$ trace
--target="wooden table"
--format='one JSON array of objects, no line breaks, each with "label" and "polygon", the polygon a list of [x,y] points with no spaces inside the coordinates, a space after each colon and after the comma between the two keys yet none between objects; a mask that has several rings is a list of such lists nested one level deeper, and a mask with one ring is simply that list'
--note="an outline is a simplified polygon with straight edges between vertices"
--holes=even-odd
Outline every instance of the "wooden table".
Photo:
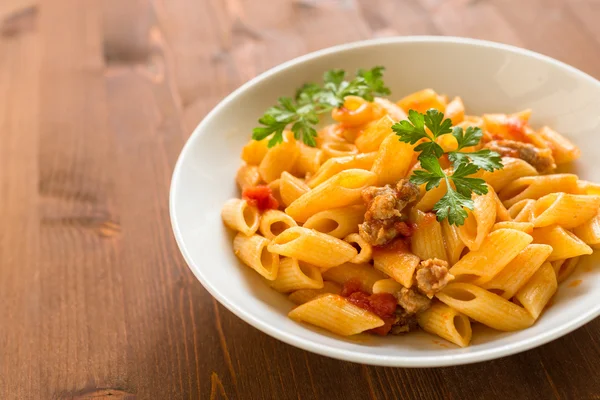
[{"label": "wooden table", "polygon": [[167,197],[172,169],[183,143],[200,119],[231,90],[264,70],[299,55],[331,45],[380,36],[422,34],[471,36],[526,47],[563,60],[600,78],[600,3],[591,0],[50,0],[0,0],[0,399],[387,399],[600,399],[600,318],[549,345],[518,355],[475,365],[436,369],[400,369],[371,367],[324,358],[276,341],[245,323],[223,308],[204,290],[185,265],[171,233]]}]

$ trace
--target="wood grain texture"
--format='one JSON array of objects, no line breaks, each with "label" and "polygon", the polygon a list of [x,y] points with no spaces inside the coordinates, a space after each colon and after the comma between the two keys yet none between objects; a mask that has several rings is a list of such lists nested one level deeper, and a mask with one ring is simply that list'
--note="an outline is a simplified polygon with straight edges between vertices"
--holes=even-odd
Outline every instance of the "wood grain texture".
[{"label": "wood grain texture", "polygon": [[600,74],[600,5],[594,0],[211,0],[1,0],[0,17],[0,399],[486,399],[600,399],[600,318],[552,343],[518,355],[475,365],[435,369],[401,369],[372,367],[337,361],[302,351],[263,335],[220,306],[196,281],[179,254],[170,229],[167,194],[174,162],[187,136],[202,117],[230,91],[262,71],[301,54],[331,45],[373,37],[414,34],[458,35],[489,39],[531,48],[567,62],[599,78]]}]

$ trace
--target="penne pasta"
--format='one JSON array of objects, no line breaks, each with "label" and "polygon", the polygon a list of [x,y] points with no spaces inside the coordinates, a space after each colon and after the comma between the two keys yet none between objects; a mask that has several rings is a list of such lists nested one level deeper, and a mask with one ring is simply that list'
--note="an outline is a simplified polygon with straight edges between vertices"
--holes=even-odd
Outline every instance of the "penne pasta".
[{"label": "penne pasta", "polygon": [[571,162],[580,157],[581,152],[571,141],[549,127],[545,126],[538,132],[551,150],[554,159],[557,164],[561,164]]},{"label": "penne pasta", "polygon": [[368,293],[373,293],[373,285],[378,281],[387,278],[387,276],[375,269],[369,264],[355,264],[348,263],[326,270],[323,274],[324,279],[343,285],[351,280],[355,280],[359,281],[361,290]]},{"label": "penne pasta", "polygon": [[358,150],[354,144],[342,142],[325,142],[322,147],[323,152],[326,158],[339,157],[350,156],[358,154]]},{"label": "penne pasta", "polygon": [[388,293],[397,296],[398,292],[400,292],[404,286],[395,280],[393,279],[383,279],[376,281],[373,285],[373,290],[372,288],[374,294],[381,293]]},{"label": "penne pasta", "polygon": [[552,247],[548,245],[538,244],[531,244],[526,247],[495,276],[489,281],[482,286],[482,287],[507,299],[512,298],[523,285],[531,278],[552,252]]},{"label": "penne pasta", "polygon": [[426,213],[416,210],[414,214],[414,221],[416,228],[411,240],[411,251],[422,260],[433,258],[437,258],[441,260],[448,261],[445,248],[441,225],[437,220],[434,213]]},{"label": "penne pasta", "polygon": [[334,294],[338,295],[342,292],[342,287],[334,282],[324,281],[323,283],[323,287],[318,289],[303,289],[297,290],[290,294],[288,297],[292,302],[298,305],[303,304],[315,298],[324,294]]},{"label": "penne pasta", "polygon": [[391,128],[395,121],[390,115],[384,115],[383,117],[366,128],[364,132],[355,140],[355,144],[360,153],[376,152],[386,137],[393,133]]},{"label": "penne pasta", "polygon": [[267,153],[268,149],[268,144],[269,138],[258,141],[252,140],[245,145],[242,150],[241,159],[249,165],[253,165],[258,166],[261,162]]},{"label": "penne pasta", "polygon": [[[464,120],[465,112],[465,108],[461,98],[460,97],[456,97],[446,105],[445,117],[451,119],[453,125],[457,125]],[[451,135],[446,135],[449,136]]]},{"label": "penne pasta", "polygon": [[471,251],[478,250],[484,240],[490,232],[494,223],[495,223],[497,206],[495,199],[495,194],[490,187],[487,194],[474,197],[474,209],[467,211],[468,216],[463,224],[459,229],[459,235],[462,241]]},{"label": "penne pasta", "polygon": [[522,231],[528,234],[532,234],[534,228],[533,223],[527,222],[506,221],[498,222],[493,225],[492,232],[500,229],[512,229]]},{"label": "penne pasta", "polygon": [[332,294],[325,294],[299,306],[292,310],[288,315],[292,319],[299,322],[306,322],[343,336],[349,336],[382,326],[385,322],[375,314],[370,312],[351,303],[341,296]]},{"label": "penne pasta", "polygon": [[305,183],[304,181],[292,175],[286,171],[281,174],[281,178],[279,180],[279,194],[284,205],[288,206],[294,201],[301,196],[309,191],[310,189]]},{"label": "penne pasta", "polygon": [[408,288],[412,287],[414,273],[421,260],[417,255],[413,254],[403,242],[399,241],[392,246],[385,248],[378,248],[374,249],[373,254],[374,267],[392,278],[397,282]]},{"label": "penne pasta", "polygon": [[574,193],[578,193],[577,176],[572,174],[554,174],[552,175],[528,176],[516,179],[501,190],[498,194],[504,205],[508,208],[520,201],[526,199],[538,199],[548,194],[556,192]]},{"label": "penne pasta", "polygon": [[260,218],[258,209],[248,204],[247,200],[235,199],[230,199],[224,204],[221,212],[221,216],[226,226],[232,229],[240,232],[247,236],[249,236],[255,233],[259,227]]},{"label": "penne pasta", "polygon": [[417,315],[418,325],[425,331],[434,334],[455,344],[461,347],[467,347],[471,341],[472,333],[471,324],[469,318],[465,315],[443,303],[436,303],[427,310]]},{"label": "penne pasta", "polygon": [[329,159],[322,165],[312,178],[307,181],[308,187],[313,188],[319,185],[335,175],[345,170],[352,169],[359,169],[370,170],[377,155],[377,151],[372,153],[363,153],[351,156],[339,157]]},{"label": "penne pasta", "polygon": [[424,113],[428,110],[432,108],[436,109],[442,112],[445,112],[446,105],[443,97],[439,95],[432,89],[425,89],[420,91],[412,93],[400,100],[397,104],[407,113],[412,109],[420,113]]},{"label": "penne pasta", "polygon": [[376,97],[373,102],[378,105],[385,110],[386,114],[390,117],[395,121],[399,121],[407,118],[406,113],[396,104],[384,98]]},{"label": "penne pasta", "polygon": [[588,255],[592,253],[592,249],[580,239],[572,233],[559,226],[556,225],[552,226],[540,228],[535,228],[532,234],[534,244],[535,243],[547,244],[553,247],[553,251],[547,261],[553,261],[581,256],[582,255]]},{"label": "penne pasta", "polygon": [[364,204],[345,207],[322,211],[311,216],[303,225],[304,228],[311,229],[324,233],[337,238],[342,239],[352,233],[357,233],[359,224],[363,222],[365,211]]},{"label": "penne pasta", "polygon": [[537,200],[533,208],[532,224],[536,227],[542,227],[557,224],[567,229],[576,227],[590,220],[597,215],[600,204],[600,196],[582,195],[576,195],[564,193],[551,193]]},{"label": "penne pasta", "polygon": [[533,220],[533,215],[536,201],[531,199],[525,199],[518,202],[513,205],[508,209],[509,215],[512,219],[513,222],[529,222]]},{"label": "penne pasta", "polygon": [[298,149],[299,151],[293,168],[296,175],[303,176],[315,174],[320,167],[325,157],[322,149],[317,148],[308,146],[301,143],[297,143]]},{"label": "penne pasta", "polygon": [[443,236],[443,240],[446,246],[446,253],[447,251],[449,265],[452,266],[458,262],[466,246],[460,237],[459,232],[459,227],[455,225],[450,225],[447,220],[443,220],[441,224]]},{"label": "penne pasta", "polygon": [[261,181],[261,177],[257,165],[242,165],[238,170],[236,176],[236,181],[239,187],[242,191],[247,188],[257,186]]},{"label": "penne pasta", "polygon": [[532,242],[533,238],[524,232],[510,229],[500,229],[490,233],[477,251],[471,251],[462,258],[450,269],[450,273],[454,275],[457,281],[468,281],[480,285],[487,283],[497,274],[528,245]]},{"label": "penne pasta", "polygon": [[376,181],[376,175],[369,171],[357,169],[349,169],[341,172],[335,175],[312,190],[302,195],[286,208],[286,213],[299,222],[305,222],[311,216],[321,211],[342,207],[358,203],[361,201],[361,193],[362,189],[372,184]]},{"label": "penne pasta", "polygon": [[298,260],[290,258],[284,258],[280,260],[278,272],[276,279],[270,282],[270,286],[279,292],[286,293],[302,289],[318,289],[323,288],[324,285],[320,270],[316,267]]},{"label": "penne pasta", "polygon": [[297,226],[296,222],[288,215],[281,211],[277,210],[268,210],[260,216],[259,231],[261,235],[268,239],[272,239],[291,227]]},{"label": "penne pasta", "polygon": [[399,141],[397,136],[393,134],[386,137],[382,142],[372,167],[371,171],[377,175],[377,185],[382,186],[389,184],[394,184],[404,177],[411,165],[413,151],[413,147],[409,144]]},{"label": "penne pasta", "polygon": [[455,310],[466,315],[470,318],[476,321],[495,329],[502,331],[513,331],[523,329],[532,325],[535,320],[528,311],[509,301],[497,295],[475,285],[466,283],[450,283],[448,286],[436,295],[439,300]]},{"label": "penne pasta", "polygon": [[557,282],[561,283],[567,279],[575,270],[581,258],[582,257],[576,257],[572,258],[560,260],[557,260],[551,263],[557,278]]},{"label": "penne pasta", "polygon": [[552,296],[556,293],[557,287],[557,279],[554,270],[548,261],[542,265],[525,285],[519,290],[515,296],[516,300],[529,312],[534,319],[538,318]]},{"label": "penne pasta", "polygon": [[247,236],[239,232],[234,239],[233,246],[234,254],[245,264],[253,269],[266,279],[272,281],[276,279],[279,267],[279,256],[268,251],[269,240],[259,235]]},{"label": "penne pasta", "polygon": [[356,256],[357,252],[355,248],[349,244],[341,240],[314,230],[301,227],[292,227],[284,231],[273,239],[268,246],[268,250],[273,253],[297,259],[322,268],[330,268],[347,262]]},{"label": "penne pasta", "polygon": [[356,264],[367,263],[372,259],[373,249],[372,245],[366,241],[357,233],[351,233],[344,238],[344,241],[352,245],[357,249],[358,253],[354,258],[349,261],[352,263]]},{"label": "penne pasta", "polygon": [[282,172],[287,171],[291,171],[299,154],[299,150],[292,135],[286,135],[291,137],[286,137],[282,143],[269,149],[259,164],[259,171],[262,178],[265,182],[269,183],[279,178]]},{"label": "penne pasta", "polygon": [[596,214],[596,215],[580,225],[576,226],[573,230],[574,234],[585,243],[593,247],[600,244],[600,214]]},{"label": "penne pasta", "polygon": [[520,178],[528,176],[537,176],[538,174],[537,170],[527,162],[518,158],[502,157],[503,168],[492,172],[484,171],[480,177],[486,181],[496,192],[499,192],[512,182]]}]

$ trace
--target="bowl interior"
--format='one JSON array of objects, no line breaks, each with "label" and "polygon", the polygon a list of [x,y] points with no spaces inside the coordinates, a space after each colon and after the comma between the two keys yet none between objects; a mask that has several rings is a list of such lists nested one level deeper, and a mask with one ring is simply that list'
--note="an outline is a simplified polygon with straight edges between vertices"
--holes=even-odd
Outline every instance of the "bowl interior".
[{"label": "bowl interior", "polygon": [[[379,338],[370,336],[347,339],[289,320],[286,315],[293,305],[285,296],[270,289],[256,273],[239,263],[231,249],[232,235],[221,223],[220,208],[227,199],[238,195],[234,180],[242,147],[248,140],[258,117],[281,95],[290,96],[303,82],[320,81],[323,71],[333,68],[342,68],[352,74],[356,69],[382,65],[386,67],[385,80],[392,90],[391,99],[398,99],[411,92],[428,87],[451,96],[460,95],[465,103],[467,113],[478,115],[485,112],[514,112],[526,108],[533,108],[532,126],[549,125],[570,138],[581,148],[583,155],[572,169],[584,179],[600,182],[600,171],[593,167],[600,156],[599,138],[596,134],[600,125],[600,84],[592,78],[559,62],[519,49],[477,41],[447,38],[401,38],[344,46],[312,54],[285,64],[264,74],[240,88],[213,110],[198,127],[183,150],[174,174],[171,197],[171,216],[178,243],[191,269],[207,289],[223,304],[241,318],[269,334],[296,346],[333,357],[372,364],[402,366],[439,366],[479,361],[513,353],[544,343],[576,328],[599,314],[600,268],[594,255],[584,259],[573,276],[562,285],[552,305],[533,327],[519,332],[503,333],[477,328],[471,347],[462,350],[436,337],[421,332],[404,336]],[[577,279],[583,280],[579,285],[569,285]]]}]

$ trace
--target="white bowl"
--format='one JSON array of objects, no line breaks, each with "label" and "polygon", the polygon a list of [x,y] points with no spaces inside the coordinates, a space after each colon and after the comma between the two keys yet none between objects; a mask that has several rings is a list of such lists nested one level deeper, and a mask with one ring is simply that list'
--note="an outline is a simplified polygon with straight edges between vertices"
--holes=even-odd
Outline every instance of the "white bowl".
[{"label": "white bowl", "polygon": [[[581,147],[583,155],[573,168],[582,178],[600,182],[600,169],[595,168],[600,157],[600,82],[573,67],[537,53],[505,45],[470,39],[439,37],[404,37],[380,39],[343,45],[305,55],[274,68],[249,81],[218,104],[197,127],[182,151],[174,172],[170,196],[170,210],[173,229],[179,246],[190,268],[207,290],[221,303],[240,318],[273,337],[300,348],[334,358],[382,366],[425,367],[455,365],[492,359],[520,352],[543,344],[574,330],[600,314],[600,269],[593,256],[583,261],[574,276],[561,286],[553,304],[532,327],[518,332],[504,333],[483,329],[474,332],[472,346],[461,349],[423,332],[400,336],[347,339],[290,320],[286,315],[293,305],[290,301],[264,284],[255,272],[239,263],[232,251],[232,236],[221,223],[220,208],[227,199],[237,195],[234,177],[239,164],[241,147],[247,142],[259,116],[282,95],[292,95],[297,87],[308,81],[320,82],[323,71],[340,67],[353,74],[356,69],[382,65],[386,67],[385,80],[392,91],[391,99],[398,99],[411,92],[428,87],[451,96],[461,95],[469,115],[490,112],[513,112],[526,108],[533,108],[532,125],[546,124],[565,134]],[[568,286],[575,278],[584,280],[579,286]]]}]

